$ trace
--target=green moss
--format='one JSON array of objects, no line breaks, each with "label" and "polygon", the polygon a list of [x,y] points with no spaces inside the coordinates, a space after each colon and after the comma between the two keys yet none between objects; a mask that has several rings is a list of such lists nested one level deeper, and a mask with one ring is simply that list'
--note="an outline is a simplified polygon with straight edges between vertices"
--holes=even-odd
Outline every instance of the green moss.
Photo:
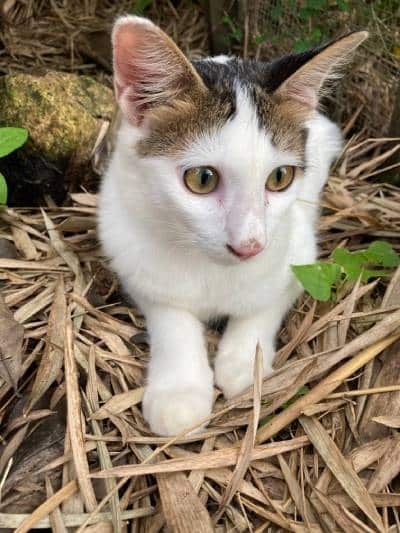
[{"label": "green moss", "polygon": [[50,72],[44,76],[35,76],[26,74],[8,75],[0,79],[0,100],[2,104],[0,111],[0,124],[28,128],[30,135],[29,141],[26,146],[25,151],[30,151],[43,156],[50,160],[54,160],[69,158],[74,152],[79,151],[83,157],[88,156],[92,148],[100,126],[99,117],[111,119],[113,108],[113,98],[111,90],[88,77],[65,73]]}]

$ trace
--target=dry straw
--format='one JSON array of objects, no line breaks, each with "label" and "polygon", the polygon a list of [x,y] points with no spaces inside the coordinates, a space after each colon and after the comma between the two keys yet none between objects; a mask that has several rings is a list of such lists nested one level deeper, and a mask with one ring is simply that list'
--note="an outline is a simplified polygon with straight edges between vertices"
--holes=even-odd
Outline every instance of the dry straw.
[{"label": "dry straw", "polygon": [[[400,454],[399,450],[400,372],[398,361],[400,325],[400,269],[389,278],[344,288],[336,302],[317,303],[305,294],[296,304],[281,328],[275,373],[260,383],[261,370],[259,353],[255,365],[255,388],[228,402],[219,395],[207,429],[200,434],[163,438],[151,434],[140,409],[148,351],[144,319],[119,290],[96,241],[96,195],[79,190],[60,208],[49,199],[44,209],[1,209],[0,214],[0,275],[2,286],[0,313],[0,346],[6,346],[11,357],[0,360],[0,527],[22,532],[34,527],[59,531],[123,531],[128,522],[133,532],[162,530],[206,532],[245,531],[325,531],[398,531]],[[375,239],[387,239],[400,252],[400,188],[372,181],[398,149],[398,139],[350,137],[322,197],[323,214],[319,226],[319,248],[325,259],[337,245],[356,251]],[[92,72],[96,61],[84,53],[79,35],[107,29],[110,20],[127,2],[51,2],[51,13],[44,2],[4,2],[9,16],[21,21],[41,19],[39,24],[29,24],[21,40],[9,26],[1,37],[8,51],[0,57],[2,71],[21,69],[18,57],[26,56],[25,68],[40,65]],[[159,17],[167,22],[169,33],[196,54],[206,45],[205,18],[194,9],[177,14],[172,2],[160,2]],[[214,350],[219,334],[209,330],[210,351]],[[346,129],[349,133],[360,114],[357,110],[349,119]],[[100,5],[103,17],[94,17],[94,4]],[[298,398],[297,391],[306,384],[309,392]],[[15,243],[12,252],[4,243]]]},{"label": "dry straw", "polygon": [[[95,525],[98,530],[122,531],[127,520],[137,528],[161,529],[165,524],[177,531],[227,531],[231,529],[261,531],[269,527],[271,531],[392,530],[398,519],[397,510],[400,500],[395,481],[400,471],[400,457],[396,432],[400,402],[400,378],[396,355],[399,349],[400,301],[400,276],[346,288],[335,303],[316,303],[304,295],[288,316],[281,331],[276,373],[260,384],[260,356],[255,366],[257,387],[228,402],[219,397],[207,429],[202,434],[164,439],[151,434],[141,414],[142,385],[148,355],[143,318],[122,296],[98,249],[94,227],[96,196],[85,192],[72,195],[71,206],[36,209],[3,209],[0,213],[0,239],[16,243],[14,256],[0,258],[4,305],[11,313],[6,313],[0,338],[5,338],[16,320],[25,328],[20,360],[13,361],[13,371],[19,374],[18,389],[3,370],[0,391],[2,430],[0,525],[22,531],[55,523],[60,531],[70,526],[81,532]],[[390,145],[372,139],[364,142],[353,140],[348,145],[322,199],[325,210],[320,223],[320,254],[326,257],[336,245],[358,250],[373,238],[388,238],[397,249],[400,225],[398,188],[370,183],[365,175],[378,167]],[[309,391],[285,408],[281,407],[306,383]],[[380,153],[367,161],[362,153],[365,146],[379,147]],[[218,332],[209,331],[210,347],[218,341]],[[18,335],[8,340],[21,346]]]}]

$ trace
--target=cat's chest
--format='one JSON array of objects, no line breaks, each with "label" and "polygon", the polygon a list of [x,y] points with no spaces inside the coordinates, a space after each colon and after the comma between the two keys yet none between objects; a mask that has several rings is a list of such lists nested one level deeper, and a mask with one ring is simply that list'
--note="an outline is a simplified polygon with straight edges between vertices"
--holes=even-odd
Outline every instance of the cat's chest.
[{"label": "cat's chest", "polygon": [[287,265],[283,264],[273,272],[269,271],[262,263],[257,268],[241,269],[229,269],[222,267],[199,265],[196,261],[190,262],[169,261],[163,266],[158,262],[153,261],[149,262],[141,261],[134,274],[132,273],[125,280],[128,290],[134,294],[139,304],[141,299],[149,300],[149,294],[154,302],[181,307],[189,310],[204,320],[217,315],[238,315],[252,313],[285,297],[285,293],[290,282],[290,273]]}]

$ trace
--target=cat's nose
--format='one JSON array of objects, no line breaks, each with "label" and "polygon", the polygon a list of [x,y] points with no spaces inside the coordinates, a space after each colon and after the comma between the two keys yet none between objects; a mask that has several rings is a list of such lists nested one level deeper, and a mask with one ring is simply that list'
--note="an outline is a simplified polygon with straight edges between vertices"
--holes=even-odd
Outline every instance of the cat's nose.
[{"label": "cat's nose", "polygon": [[227,249],[233,254],[241,259],[247,259],[256,255],[260,253],[264,249],[265,245],[261,243],[257,240],[253,238],[247,241],[241,242],[238,246],[227,245]]}]

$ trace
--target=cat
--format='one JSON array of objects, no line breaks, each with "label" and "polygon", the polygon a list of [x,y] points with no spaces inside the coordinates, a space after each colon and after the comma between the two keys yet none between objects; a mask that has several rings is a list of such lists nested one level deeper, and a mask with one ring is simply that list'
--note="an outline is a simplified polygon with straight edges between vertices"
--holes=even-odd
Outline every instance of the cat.
[{"label": "cat", "polygon": [[[113,154],[102,184],[99,201],[99,234],[103,247],[124,287],[144,313],[150,337],[150,361],[142,406],[144,416],[153,432],[164,436],[174,435],[201,422],[211,414],[214,400],[214,381],[228,400],[252,385],[254,360],[257,343],[262,347],[264,376],[271,373],[277,332],[283,318],[302,291],[292,273],[291,264],[314,263],[317,254],[315,230],[319,195],[327,179],[330,165],[342,147],[339,128],[317,110],[321,89],[367,36],[367,32],[354,32],[324,46],[278,59],[270,63],[222,56],[190,62],[168,36],[148,19],[125,15],[116,21],[112,34],[115,96],[123,117]],[[229,315],[229,322],[219,344],[213,372],[208,361],[204,325],[209,319]]]}]

